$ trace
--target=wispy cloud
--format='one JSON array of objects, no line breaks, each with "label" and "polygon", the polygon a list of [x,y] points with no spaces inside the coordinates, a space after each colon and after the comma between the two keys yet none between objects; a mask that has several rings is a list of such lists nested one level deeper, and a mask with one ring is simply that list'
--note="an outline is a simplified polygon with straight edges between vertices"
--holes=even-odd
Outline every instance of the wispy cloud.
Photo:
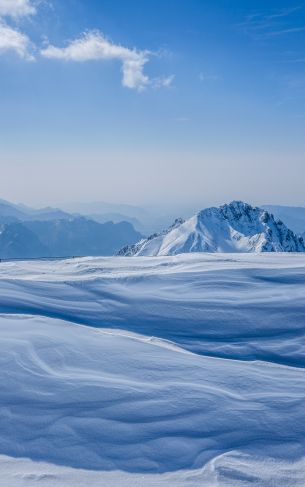
[{"label": "wispy cloud", "polygon": [[210,74],[201,72],[199,75],[199,79],[201,82],[216,81],[220,80],[222,78],[219,75],[215,74]]},{"label": "wispy cloud", "polygon": [[50,45],[41,51],[41,56],[52,59],[59,59],[67,61],[83,62],[90,61],[106,61],[117,60],[121,62],[123,75],[122,82],[123,86],[141,91],[151,84],[155,84],[161,86],[168,86],[172,83],[173,77],[155,80],[151,80],[144,72],[144,67],[149,61],[151,53],[147,50],[131,49],[115,43],[109,40],[99,31],[92,31],[83,34],[81,37],[71,42],[65,47],[58,47]]},{"label": "wispy cloud", "polygon": [[264,35],[265,38],[272,37],[280,36],[283,35],[305,31],[305,26],[301,27],[295,27],[284,29],[275,30],[270,32],[266,32]]},{"label": "wispy cloud", "polygon": [[294,7],[269,11],[260,11],[247,16],[243,23],[238,24],[238,28],[247,34],[257,39],[264,39],[298,33],[299,32],[305,31],[305,25],[299,25],[299,17],[293,14],[297,13],[305,7],[305,1],[303,3]]},{"label": "wispy cloud", "polygon": [[294,13],[298,11],[302,10],[305,5],[305,2],[304,2],[299,5],[293,7],[285,8],[279,10],[273,13],[268,15],[269,19],[280,18],[289,16]]},{"label": "wispy cloud", "polygon": [[161,77],[150,80],[150,83],[156,88],[170,88],[172,85],[175,78],[175,75],[171,75],[166,77]]}]

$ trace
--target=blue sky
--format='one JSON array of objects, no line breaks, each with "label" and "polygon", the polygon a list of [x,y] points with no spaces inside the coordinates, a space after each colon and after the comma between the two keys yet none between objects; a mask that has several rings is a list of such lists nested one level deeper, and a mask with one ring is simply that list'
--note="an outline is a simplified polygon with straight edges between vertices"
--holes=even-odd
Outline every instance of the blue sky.
[{"label": "blue sky", "polygon": [[305,205],[304,186],[305,138],[305,4],[290,1],[160,0],[0,0],[0,163],[3,176],[0,185],[1,197],[33,204],[99,200],[137,204],[192,205],[203,206],[239,198],[255,203],[279,203]]}]

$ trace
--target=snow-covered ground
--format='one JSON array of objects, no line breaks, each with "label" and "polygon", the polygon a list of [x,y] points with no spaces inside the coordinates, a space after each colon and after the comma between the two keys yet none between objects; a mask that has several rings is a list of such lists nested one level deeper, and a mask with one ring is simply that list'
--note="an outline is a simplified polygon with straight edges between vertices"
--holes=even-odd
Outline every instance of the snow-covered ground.
[{"label": "snow-covered ground", "polygon": [[0,263],[0,485],[11,487],[41,485],[49,487],[67,486],[169,486],[238,487],[252,485],[263,487],[304,487],[305,465],[305,254],[193,254],[158,258],[89,258],[55,262]]}]

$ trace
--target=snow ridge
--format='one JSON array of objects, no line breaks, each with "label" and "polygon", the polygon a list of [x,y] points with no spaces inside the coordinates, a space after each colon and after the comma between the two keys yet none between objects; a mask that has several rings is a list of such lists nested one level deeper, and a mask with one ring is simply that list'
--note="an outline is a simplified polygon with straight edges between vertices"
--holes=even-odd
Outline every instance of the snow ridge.
[{"label": "snow ridge", "polygon": [[196,215],[186,221],[179,219],[168,229],[161,233],[153,235],[131,246],[124,247],[117,255],[126,256],[162,256],[196,252],[256,252],[305,252],[305,245],[303,240],[286,227],[282,221],[275,219],[273,215],[261,208],[255,207],[241,201],[234,201],[218,208],[214,207],[202,210]]}]

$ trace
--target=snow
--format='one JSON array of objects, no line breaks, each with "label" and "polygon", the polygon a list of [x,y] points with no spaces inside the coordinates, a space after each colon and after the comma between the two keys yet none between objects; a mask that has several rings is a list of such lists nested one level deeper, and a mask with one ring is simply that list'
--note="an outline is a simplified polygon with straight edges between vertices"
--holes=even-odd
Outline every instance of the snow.
[{"label": "snow", "polygon": [[132,246],[128,246],[121,250],[118,254],[129,256],[155,256],[176,255],[181,253],[198,252],[285,252],[305,252],[305,243],[281,222],[275,220],[273,216],[266,211],[259,208],[255,208],[238,200],[231,203],[217,208],[210,208],[203,210],[185,222],[177,220],[172,227],[158,235],[154,235]]},{"label": "snow", "polygon": [[30,486],[41,485],[51,487],[131,487],[186,487],[246,487],[250,486],[259,487],[304,487],[304,476],[305,464],[304,460],[293,462],[283,462],[279,463],[263,457],[257,458],[247,455],[243,455],[236,452],[231,452],[216,457],[201,469],[197,470],[160,474],[134,474],[127,472],[101,472],[61,467],[41,462],[35,462],[25,459],[14,459],[4,456],[0,456],[0,479],[5,487]]},{"label": "snow", "polygon": [[201,471],[197,472],[193,471],[176,474],[159,474],[151,475],[147,474],[143,475],[133,474],[126,472],[122,473],[118,472],[100,472],[78,469],[74,469],[67,467],[60,467],[40,462],[35,462],[23,459],[17,460],[7,457],[0,457],[0,477],[3,483],[6,487],[27,486],[39,485],[40,484],[55,487],[69,486],[78,487],[90,486],[91,487],[130,487],[130,485],[137,487],[163,487],[167,486],[184,487],[192,487],[198,485],[210,487],[218,484],[206,484]]},{"label": "snow", "polygon": [[303,371],[305,360],[304,334],[305,254],[186,254],[172,257],[88,258],[54,262],[40,261],[0,264],[0,439],[0,484],[9,487],[34,485],[59,486],[174,486],[239,487],[245,485],[303,487],[305,474],[305,377]]}]

